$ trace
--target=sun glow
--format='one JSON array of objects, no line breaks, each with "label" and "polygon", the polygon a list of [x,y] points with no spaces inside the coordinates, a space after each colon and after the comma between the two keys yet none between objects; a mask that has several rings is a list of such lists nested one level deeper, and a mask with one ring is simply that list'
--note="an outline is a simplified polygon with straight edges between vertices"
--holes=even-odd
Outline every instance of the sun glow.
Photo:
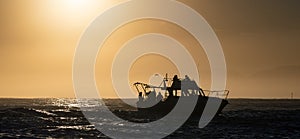
[{"label": "sun glow", "polygon": [[65,2],[67,2],[75,6],[78,6],[82,4],[90,2],[87,0],[68,0]]},{"label": "sun glow", "polygon": [[86,14],[92,12],[92,10],[102,9],[110,4],[110,0],[62,0],[55,3],[57,3],[56,5],[60,7],[62,10],[63,11],[71,13],[75,13],[79,14],[83,12],[84,13]]},{"label": "sun glow", "polygon": [[88,7],[93,5],[96,4],[97,1],[93,0],[64,0],[63,2],[65,3],[62,5],[66,5],[68,8],[73,9],[77,10],[75,9],[81,9],[83,7]]},{"label": "sun glow", "polygon": [[[101,13],[106,9],[114,4],[115,3],[110,0],[47,0],[43,1],[37,1],[36,0],[35,5],[38,9],[39,10],[33,10],[36,18],[40,22],[47,25],[47,28],[56,27],[58,27],[62,29],[70,28],[69,26],[76,27],[81,27],[81,28],[85,26],[94,18]],[[74,28],[71,28],[72,29],[74,30]]]}]

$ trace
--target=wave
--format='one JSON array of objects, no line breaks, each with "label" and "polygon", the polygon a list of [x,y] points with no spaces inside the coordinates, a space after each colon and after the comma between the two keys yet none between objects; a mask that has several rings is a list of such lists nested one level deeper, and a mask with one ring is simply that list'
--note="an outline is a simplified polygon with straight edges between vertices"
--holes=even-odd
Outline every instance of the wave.
[{"label": "wave", "polygon": [[[207,127],[200,129],[197,126],[198,121],[189,121],[175,132],[166,138],[251,138],[300,138],[300,124],[299,117],[300,113],[299,100],[289,101],[291,100],[229,100],[230,103],[225,111],[212,120]],[[108,138],[100,132],[91,124],[86,119],[78,107],[72,107],[68,104],[60,105],[54,105],[50,102],[53,105],[23,105],[24,104],[29,104],[29,102],[44,103],[44,100],[28,100],[20,105],[8,106],[0,105],[0,138]],[[138,132],[134,128],[141,122],[151,122],[151,119],[143,118],[143,116],[137,118],[134,116],[135,112],[124,106],[125,111],[119,111],[118,109],[122,108],[121,102],[111,100],[106,102],[109,106],[113,107],[114,113],[120,116],[120,118],[127,119],[137,122],[137,124],[127,125],[107,119],[102,123],[98,124],[113,124],[116,126],[122,126],[126,127],[126,132]],[[96,115],[96,118],[101,118],[101,115]],[[54,103],[58,103],[56,99]]]}]

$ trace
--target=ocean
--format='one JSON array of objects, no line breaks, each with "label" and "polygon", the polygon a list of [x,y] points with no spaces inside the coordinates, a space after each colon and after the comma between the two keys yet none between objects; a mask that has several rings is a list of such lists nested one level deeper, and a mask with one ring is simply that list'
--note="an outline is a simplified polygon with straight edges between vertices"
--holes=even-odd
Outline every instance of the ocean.
[{"label": "ocean", "polygon": [[[174,132],[165,138],[238,138],[293,138],[297,139],[300,138],[300,100],[298,99],[291,100],[287,99],[229,99],[229,103],[222,112],[222,113],[216,116],[206,127],[201,129],[196,126],[196,121],[191,120],[187,122]],[[16,99],[0,98],[0,138],[109,138],[96,129],[94,125],[90,124],[84,116],[78,106],[79,105],[75,99],[56,99],[52,98],[46,99]],[[135,111],[131,108],[122,104],[120,100],[113,99],[105,100],[105,104],[111,108],[111,110],[117,112],[123,118],[130,117],[130,111]],[[85,104],[88,108],[93,109],[93,105],[87,101]],[[132,132],[130,126],[134,127],[137,125],[131,124],[126,132]],[[151,121],[151,119],[139,119],[145,121]],[[107,119],[108,123],[115,124]]]}]

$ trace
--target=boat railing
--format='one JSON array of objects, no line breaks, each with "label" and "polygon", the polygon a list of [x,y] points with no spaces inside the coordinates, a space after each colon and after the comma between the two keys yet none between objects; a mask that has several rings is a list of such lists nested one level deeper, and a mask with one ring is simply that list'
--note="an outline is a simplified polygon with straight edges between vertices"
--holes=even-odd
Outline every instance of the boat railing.
[{"label": "boat railing", "polygon": [[203,90],[203,92],[204,92],[206,96],[213,97],[215,97],[223,99],[227,99],[229,92],[229,90]]}]

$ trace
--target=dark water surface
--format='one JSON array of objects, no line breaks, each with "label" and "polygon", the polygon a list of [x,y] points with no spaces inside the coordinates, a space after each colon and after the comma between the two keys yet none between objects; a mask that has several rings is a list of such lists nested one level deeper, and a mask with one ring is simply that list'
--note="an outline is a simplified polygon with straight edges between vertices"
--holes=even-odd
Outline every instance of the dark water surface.
[{"label": "dark water surface", "polygon": [[[276,100],[246,99],[229,99],[230,104],[224,109],[222,114],[218,115],[209,125],[202,129],[200,129],[196,126],[197,122],[192,120],[188,122],[172,134],[165,138],[293,138],[297,139],[300,138],[300,100],[284,100],[280,99]],[[0,138],[108,138],[87,121],[78,107],[79,106],[76,100],[72,99],[0,99]],[[110,106],[114,112],[122,109],[125,111],[135,111],[132,108],[125,106],[118,100],[107,100],[106,105]],[[93,103],[86,102],[85,107],[93,108]],[[150,119],[141,119],[145,121]],[[131,132],[130,130],[126,132]]]}]

